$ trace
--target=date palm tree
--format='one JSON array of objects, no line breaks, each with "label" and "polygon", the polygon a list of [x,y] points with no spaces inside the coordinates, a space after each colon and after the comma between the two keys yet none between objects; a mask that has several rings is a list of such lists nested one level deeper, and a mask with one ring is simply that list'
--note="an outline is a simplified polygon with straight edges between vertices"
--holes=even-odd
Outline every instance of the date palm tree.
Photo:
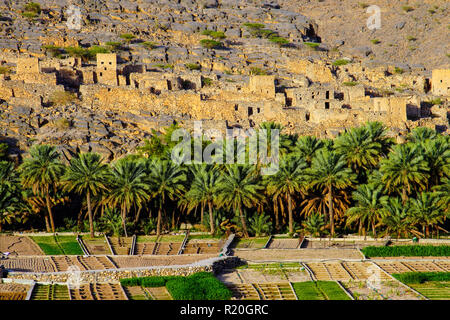
[{"label": "date palm tree", "polygon": [[312,214],[301,224],[305,233],[310,235],[314,237],[321,236],[325,229],[325,223],[323,217],[320,213],[317,212]]},{"label": "date palm tree", "polygon": [[218,206],[233,210],[238,213],[242,225],[244,236],[248,238],[248,231],[243,211],[243,206],[248,208],[252,207],[261,200],[263,187],[260,183],[258,175],[254,167],[246,165],[239,165],[226,165],[225,171],[221,176],[216,186],[215,191],[217,196],[215,201]]},{"label": "date palm tree", "polygon": [[429,176],[429,168],[417,145],[409,143],[407,144],[399,145],[395,146],[387,159],[383,159],[380,164],[380,171],[382,175],[381,179],[385,186],[388,192],[396,192],[401,191],[402,201],[405,203],[409,194],[416,190],[420,191],[426,189]]},{"label": "date palm tree", "polygon": [[150,198],[150,188],[146,181],[146,167],[142,161],[121,159],[117,161],[112,165],[109,191],[109,195],[106,200],[109,205],[113,207],[119,206],[121,214],[125,237],[127,237],[126,218],[128,213],[132,207],[139,208]]},{"label": "date palm tree", "polygon": [[350,168],[347,167],[344,157],[323,148],[322,150],[318,151],[312,162],[311,168],[307,172],[309,183],[309,187],[315,187],[324,189],[327,193],[330,223],[331,236],[334,236],[334,223],[333,200],[335,190],[340,189],[344,189],[350,186],[352,186],[356,179],[355,175]]},{"label": "date palm tree", "polygon": [[191,185],[190,190],[186,194],[186,199],[194,199],[193,203],[200,202],[202,207],[201,212],[202,216],[201,221],[203,224],[203,208],[207,203],[209,211],[210,231],[212,235],[215,233],[214,219],[213,214],[213,203],[215,195],[215,186],[218,181],[220,174],[216,167],[214,167],[207,165],[202,165],[199,169],[194,171],[194,176]]},{"label": "date palm tree", "polygon": [[64,166],[59,159],[59,154],[55,147],[47,145],[35,145],[30,150],[30,157],[25,159],[23,163],[20,167],[21,176],[21,180],[24,187],[30,187],[35,195],[41,194],[45,197],[48,214],[50,221],[52,232],[55,232],[55,227],[50,200],[50,189],[52,188],[56,189],[65,170]]},{"label": "date palm tree", "polygon": [[276,201],[280,198],[284,199],[287,203],[289,219],[289,233],[293,234],[293,217],[292,198],[294,194],[300,192],[305,183],[305,177],[304,170],[307,166],[306,161],[298,157],[293,156],[289,157],[285,157],[281,162],[277,174],[265,176],[264,179],[266,186],[267,193]]},{"label": "date palm tree", "polygon": [[359,127],[357,128],[352,128],[335,139],[334,144],[334,148],[338,154],[343,155],[349,167],[361,178],[367,172],[377,166],[382,156],[382,147],[380,143],[373,140],[370,131],[365,127]]},{"label": "date palm tree", "polygon": [[182,193],[185,192],[185,185],[187,178],[185,171],[182,167],[169,160],[149,160],[147,163],[147,182],[151,188],[150,192],[155,199],[157,199],[158,203],[157,236],[161,235],[161,227],[162,215],[167,199],[174,200],[178,197],[181,197]]},{"label": "date palm tree", "polygon": [[308,165],[311,165],[312,161],[313,158],[316,152],[323,147],[324,147],[324,142],[321,140],[313,136],[301,136],[297,141],[293,148],[293,153],[294,153],[301,158],[302,158],[306,161]]},{"label": "date palm tree", "polygon": [[435,139],[437,135],[436,131],[430,128],[426,127],[418,127],[414,129],[413,129],[411,133],[407,138],[408,141],[414,143],[418,144],[422,144],[426,142],[427,140],[431,140]]},{"label": "date palm tree", "polygon": [[110,171],[108,166],[102,163],[100,155],[95,153],[82,153],[77,156],[72,158],[64,176],[63,179],[65,186],[65,190],[70,192],[74,191],[79,194],[85,194],[86,198],[89,218],[90,236],[94,239],[94,230],[93,217],[91,205],[91,196],[97,197],[101,192],[107,190],[108,179]]},{"label": "date palm tree", "polygon": [[427,238],[429,235],[429,228],[441,223],[445,220],[445,215],[443,209],[439,204],[439,198],[436,194],[428,192],[423,192],[418,195],[416,199],[411,199],[410,204],[411,219],[410,219],[413,224],[419,224],[422,228],[422,233],[426,234]]},{"label": "date palm tree", "polygon": [[441,179],[446,177],[450,177],[450,141],[448,137],[440,136],[433,139],[426,140],[423,144],[424,157],[430,170],[429,172],[430,176],[431,185],[438,185]]},{"label": "date palm tree", "polygon": [[410,209],[408,203],[404,204],[400,200],[399,198],[389,198],[387,202],[383,206],[384,210],[382,222],[386,227],[385,234],[396,234],[398,240],[401,234],[407,235],[409,231],[414,233],[415,229],[414,224],[411,224],[410,213]]},{"label": "date palm tree", "polygon": [[347,221],[347,225],[350,225],[355,222],[358,221],[365,234],[366,228],[372,228],[372,231],[375,238],[377,237],[376,230],[376,225],[381,221],[383,214],[383,203],[384,205],[389,197],[382,195],[382,186],[376,186],[372,184],[367,184],[358,186],[357,190],[352,193],[353,198],[356,202],[355,207],[349,208],[346,214],[348,218]]}]

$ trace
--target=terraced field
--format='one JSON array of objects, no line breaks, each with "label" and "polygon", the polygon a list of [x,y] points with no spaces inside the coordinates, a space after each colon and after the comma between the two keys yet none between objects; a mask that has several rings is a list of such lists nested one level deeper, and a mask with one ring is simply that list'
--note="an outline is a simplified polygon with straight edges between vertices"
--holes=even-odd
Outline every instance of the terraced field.
[{"label": "terraced field", "polygon": [[112,248],[113,254],[118,255],[129,255],[131,252],[132,237],[126,237],[128,238],[123,237],[117,238],[119,237],[108,237],[110,243]]},{"label": "terraced field", "polygon": [[76,239],[76,236],[51,236],[35,236],[31,237],[33,241],[35,241],[46,255],[84,255]]},{"label": "terraced field", "polygon": [[25,300],[29,286],[20,284],[10,283],[2,283],[0,280],[0,300]]},{"label": "terraced field", "polygon": [[384,260],[379,260],[373,261],[380,267],[387,272],[392,274],[394,273],[417,272],[450,272],[450,260],[438,260],[406,260],[402,261]]},{"label": "terraced field", "polygon": [[82,238],[82,239],[88,250],[91,255],[108,255],[112,254],[107,244],[105,237],[98,237],[93,239],[88,236],[86,236]]},{"label": "terraced field", "polygon": [[240,239],[238,240],[235,246],[236,249],[260,249],[264,247],[267,242],[269,238],[270,237],[254,237],[256,238]]},{"label": "terraced field", "polygon": [[66,285],[62,285],[56,284],[48,285],[36,284],[31,295],[31,300],[70,300],[68,288]]},{"label": "terraced field", "polygon": [[72,300],[129,300],[120,284],[112,283],[90,283],[88,284],[83,284],[78,288],[70,289],[70,296]]},{"label": "terraced field", "polygon": [[232,299],[237,300],[297,300],[296,296],[288,282],[284,283],[256,283],[234,284],[228,284],[227,287],[231,290],[232,294]]},{"label": "terraced field", "polygon": [[[328,262],[324,263],[307,263],[305,264],[311,271],[314,276],[317,280],[329,281],[334,280],[342,281],[357,280],[366,280],[372,273],[371,269],[374,268],[373,264],[369,262]],[[386,280],[391,278],[383,272],[380,273],[382,280]]]},{"label": "terraced field", "polygon": [[309,281],[305,282],[293,283],[292,285],[294,289],[299,300],[352,300],[341,288],[336,282],[330,281]]},{"label": "terraced field", "polygon": [[146,300],[150,299],[149,295],[148,294],[145,290],[145,289],[140,286],[127,286],[123,288],[129,300]]},{"label": "terraced field", "polygon": [[213,242],[205,240],[189,240],[186,245],[183,251],[183,254],[196,254],[215,253],[219,253],[221,249],[222,245],[222,243],[218,242]]},{"label": "terraced field", "polygon": [[421,284],[409,284],[410,288],[411,287],[428,298],[432,300],[450,300],[450,282],[427,281]]}]

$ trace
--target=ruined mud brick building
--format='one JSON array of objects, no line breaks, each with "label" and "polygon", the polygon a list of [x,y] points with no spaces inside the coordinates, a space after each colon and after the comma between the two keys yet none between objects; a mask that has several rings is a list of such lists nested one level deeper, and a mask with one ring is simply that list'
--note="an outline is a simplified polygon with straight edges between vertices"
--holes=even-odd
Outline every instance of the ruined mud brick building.
[{"label": "ruined mud brick building", "polygon": [[[16,32],[15,37],[1,37],[0,65],[7,67],[11,72],[0,75],[0,135],[17,139],[21,148],[31,145],[31,140],[60,144],[68,159],[76,151],[97,151],[111,159],[132,150],[155,129],[159,130],[175,122],[192,129],[193,120],[202,120],[205,129],[252,128],[268,120],[281,123],[288,133],[310,134],[322,137],[332,137],[349,127],[360,125],[367,121],[383,121],[390,129],[393,136],[403,135],[416,126],[426,126],[448,133],[449,79],[449,69],[426,70],[423,66],[390,63],[349,55],[320,48],[313,51],[304,42],[320,40],[315,23],[303,15],[287,11],[272,4],[262,5],[255,0],[244,3],[237,1],[181,1],[177,4],[161,1],[117,1],[99,2],[101,9],[85,6],[83,27],[80,33],[64,28],[65,18],[59,4],[41,1],[50,13],[41,25],[23,21],[29,29],[24,33]],[[71,46],[90,47],[120,40],[119,35],[126,32],[136,34],[136,40],[121,45],[126,48],[115,53],[98,54],[94,61],[83,61],[79,58],[54,58],[41,45],[53,45],[62,49]],[[264,38],[253,37],[243,23],[264,23],[266,29],[274,31],[291,42],[289,46],[281,47]],[[200,32],[205,29],[223,31],[226,36],[223,48],[205,49],[198,42],[208,37]],[[55,92],[69,92],[77,98],[62,106],[53,105],[51,97]],[[16,18],[21,4],[9,4],[10,16]],[[54,128],[59,119],[68,119],[67,127]],[[152,49],[144,48],[143,41],[152,41],[157,45]],[[7,20],[6,25],[14,30],[14,22]],[[188,63],[197,64],[200,68],[187,68]],[[346,63],[335,64],[338,59]]]}]

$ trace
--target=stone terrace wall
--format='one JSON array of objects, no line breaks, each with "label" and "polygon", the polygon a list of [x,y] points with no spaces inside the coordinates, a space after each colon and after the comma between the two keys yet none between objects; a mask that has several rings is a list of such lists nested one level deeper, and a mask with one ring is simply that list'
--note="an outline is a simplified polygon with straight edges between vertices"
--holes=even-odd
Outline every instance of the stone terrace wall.
[{"label": "stone terrace wall", "polygon": [[[107,282],[117,282],[123,278],[151,276],[187,276],[199,272],[212,272],[217,273],[224,269],[235,267],[240,264],[240,259],[236,257],[219,257],[203,260],[189,265],[167,266],[162,266],[139,268],[113,269],[94,271],[96,270],[86,271],[80,271],[80,278],[82,283]],[[17,279],[27,279],[39,282],[67,282],[71,273],[65,272],[42,273],[26,272],[8,272],[8,278]]]}]

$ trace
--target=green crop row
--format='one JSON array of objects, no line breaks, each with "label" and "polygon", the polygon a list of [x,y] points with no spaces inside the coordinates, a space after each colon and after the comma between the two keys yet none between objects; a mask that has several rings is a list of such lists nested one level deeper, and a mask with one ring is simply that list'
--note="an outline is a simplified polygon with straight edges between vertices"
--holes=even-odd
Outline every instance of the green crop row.
[{"label": "green crop row", "polygon": [[165,286],[173,298],[177,300],[227,300],[231,299],[231,292],[227,287],[210,273],[206,272],[200,272],[187,277],[179,276],[161,276],[133,278],[121,279],[120,281],[123,286],[131,286],[158,287]]},{"label": "green crop row", "polygon": [[362,249],[362,251],[366,257],[383,257],[406,256],[450,256],[450,246],[444,245],[437,246],[429,245],[409,245],[405,246],[397,246],[383,247],[369,246]]},{"label": "green crop row", "polygon": [[406,272],[408,273],[394,274],[392,275],[398,280],[406,284],[420,284],[429,281],[450,281],[450,272]]}]

